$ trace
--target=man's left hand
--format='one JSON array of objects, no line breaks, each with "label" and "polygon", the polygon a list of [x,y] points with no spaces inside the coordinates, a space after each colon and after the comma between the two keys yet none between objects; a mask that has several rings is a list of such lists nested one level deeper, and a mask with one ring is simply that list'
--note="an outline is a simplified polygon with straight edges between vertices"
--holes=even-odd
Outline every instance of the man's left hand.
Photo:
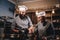
[{"label": "man's left hand", "polygon": [[31,27],[27,30],[29,30],[29,33],[34,33],[34,31],[35,27]]}]

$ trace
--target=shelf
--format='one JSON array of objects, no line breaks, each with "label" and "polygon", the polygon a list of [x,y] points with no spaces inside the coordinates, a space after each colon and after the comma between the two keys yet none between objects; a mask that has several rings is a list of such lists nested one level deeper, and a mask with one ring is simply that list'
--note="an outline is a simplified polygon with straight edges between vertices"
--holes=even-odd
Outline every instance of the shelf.
[{"label": "shelf", "polygon": [[[52,16],[52,18],[53,20],[60,19],[60,16]],[[51,19],[51,17],[46,17],[47,19]]]},{"label": "shelf", "polygon": [[54,30],[60,30],[60,28],[54,28]]}]

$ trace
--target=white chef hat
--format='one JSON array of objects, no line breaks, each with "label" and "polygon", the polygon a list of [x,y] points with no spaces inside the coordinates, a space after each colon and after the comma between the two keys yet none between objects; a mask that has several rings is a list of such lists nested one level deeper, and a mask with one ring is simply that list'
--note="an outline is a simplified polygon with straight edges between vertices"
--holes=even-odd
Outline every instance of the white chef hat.
[{"label": "white chef hat", "polygon": [[23,4],[22,6],[18,6],[20,12],[21,11],[25,11],[29,9],[25,6]]},{"label": "white chef hat", "polygon": [[37,18],[38,17],[47,15],[46,14],[45,11],[40,11],[42,12],[36,13]]}]

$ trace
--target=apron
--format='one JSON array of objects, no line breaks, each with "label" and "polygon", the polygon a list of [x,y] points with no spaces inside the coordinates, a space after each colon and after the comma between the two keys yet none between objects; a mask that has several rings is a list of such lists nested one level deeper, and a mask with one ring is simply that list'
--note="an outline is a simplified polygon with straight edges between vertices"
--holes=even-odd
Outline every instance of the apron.
[{"label": "apron", "polygon": [[43,24],[39,22],[38,25],[38,30],[39,36],[42,36],[47,34],[45,33],[50,24],[48,21],[47,23],[44,27]]},{"label": "apron", "polygon": [[15,20],[18,26],[22,28],[28,28],[28,19],[23,20],[19,18],[19,17],[18,15],[15,19],[17,20]]}]

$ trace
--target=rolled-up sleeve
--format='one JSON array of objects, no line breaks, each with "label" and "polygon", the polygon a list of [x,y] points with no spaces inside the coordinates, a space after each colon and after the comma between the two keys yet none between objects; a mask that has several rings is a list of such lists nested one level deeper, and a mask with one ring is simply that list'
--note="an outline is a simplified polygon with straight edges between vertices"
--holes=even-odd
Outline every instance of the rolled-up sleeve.
[{"label": "rolled-up sleeve", "polygon": [[15,20],[13,20],[11,27],[11,29],[14,29],[15,27],[15,23],[16,25]]},{"label": "rolled-up sleeve", "polygon": [[14,13],[14,17],[11,27],[11,29],[14,29],[15,28],[16,20],[15,22],[16,16],[15,18],[16,13]]}]

